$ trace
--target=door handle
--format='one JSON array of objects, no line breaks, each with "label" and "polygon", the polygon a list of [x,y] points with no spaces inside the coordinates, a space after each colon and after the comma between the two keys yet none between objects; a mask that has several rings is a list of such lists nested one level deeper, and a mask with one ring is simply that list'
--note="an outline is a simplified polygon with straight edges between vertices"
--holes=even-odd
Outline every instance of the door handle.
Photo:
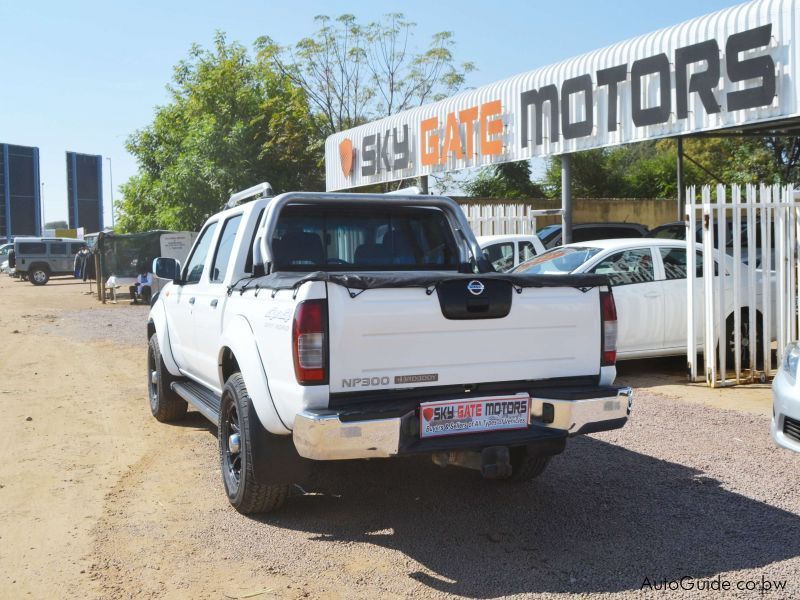
[{"label": "door handle", "polygon": [[210,306],[214,308],[216,308],[218,304],[218,299],[212,299],[210,303]]},{"label": "door handle", "polygon": [[647,298],[655,298],[659,297],[659,294],[656,292],[649,292],[651,293],[646,293],[645,296]]},{"label": "door handle", "polygon": [[189,300],[189,304],[193,305],[195,302],[195,297],[191,297]]}]

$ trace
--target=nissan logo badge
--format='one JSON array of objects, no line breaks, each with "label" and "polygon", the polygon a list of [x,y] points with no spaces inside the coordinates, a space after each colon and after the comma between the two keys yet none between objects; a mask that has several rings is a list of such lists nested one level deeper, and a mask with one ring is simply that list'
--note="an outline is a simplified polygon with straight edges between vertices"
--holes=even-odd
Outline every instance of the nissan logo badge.
[{"label": "nissan logo badge", "polygon": [[467,284],[467,288],[470,293],[477,296],[482,294],[485,288],[484,284],[477,280],[472,280]]}]

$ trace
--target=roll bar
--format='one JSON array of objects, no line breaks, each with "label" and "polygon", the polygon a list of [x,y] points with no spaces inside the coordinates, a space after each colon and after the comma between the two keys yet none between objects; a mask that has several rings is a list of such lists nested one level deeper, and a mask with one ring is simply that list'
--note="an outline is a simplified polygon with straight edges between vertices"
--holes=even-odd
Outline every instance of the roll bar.
[{"label": "roll bar", "polygon": [[461,263],[469,263],[470,255],[474,258],[480,272],[489,272],[494,271],[483,254],[460,205],[450,198],[443,196],[383,194],[314,192],[288,192],[271,199],[267,207],[265,215],[262,221],[257,244],[266,271],[270,272],[274,257],[271,244],[277,225],[279,216],[285,206],[292,204],[324,205],[333,202],[354,205],[372,202],[393,206],[435,207],[441,209],[457,237]]},{"label": "roll bar", "polygon": [[261,183],[231,195],[226,205],[226,209],[232,208],[240,204],[245,199],[256,197],[261,198],[270,197],[274,195],[271,185],[267,182],[263,182]]}]

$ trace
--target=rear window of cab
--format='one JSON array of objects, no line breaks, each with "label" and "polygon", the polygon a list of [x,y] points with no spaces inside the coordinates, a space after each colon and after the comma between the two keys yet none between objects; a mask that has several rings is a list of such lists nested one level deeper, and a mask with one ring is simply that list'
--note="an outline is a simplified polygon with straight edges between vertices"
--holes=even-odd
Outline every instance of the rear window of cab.
[{"label": "rear window of cab", "polygon": [[457,270],[459,259],[458,247],[447,219],[441,210],[428,208],[402,207],[377,209],[373,206],[368,210],[356,208],[330,207],[288,206],[281,214],[271,245],[277,270],[300,271],[322,270],[326,271],[349,270]]}]

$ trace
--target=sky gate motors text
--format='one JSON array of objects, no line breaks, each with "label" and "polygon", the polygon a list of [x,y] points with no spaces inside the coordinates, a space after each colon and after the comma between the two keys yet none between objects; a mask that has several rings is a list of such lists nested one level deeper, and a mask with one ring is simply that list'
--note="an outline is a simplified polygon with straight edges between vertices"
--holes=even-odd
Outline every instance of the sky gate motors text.
[{"label": "sky gate motors text", "polygon": [[[542,117],[546,102],[549,110],[551,129],[549,143],[557,142],[559,135],[559,126],[564,139],[571,139],[590,136],[594,130],[594,101],[597,87],[606,87],[609,99],[605,121],[606,132],[616,131],[618,123],[618,90],[621,83],[630,80],[631,116],[634,126],[641,127],[668,122],[672,113],[671,74],[670,58],[665,52],[660,54],[596,71],[594,79],[588,74],[564,80],[559,90],[554,83],[521,93],[521,120],[520,143],[523,149],[533,140],[537,146],[543,144]],[[770,105],[775,97],[776,85],[775,62],[769,54],[743,58],[741,53],[769,48],[772,26],[768,24],[728,36],[725,46],[726,77],[730,83],[760,80],[756,85],[723,94],[717,93],[721,76],[720,48],[717,40],[712,39],[676,49],[674,56],[675,72],[675,113],[678,120],[688,117],[688,98],[691,93],[697,93],[707,114],[719,113],[724,109],[719,101],[724,98],[727,112]],[[642,88],[648,77],[657,77],[659,101],[652,106],[644,106]],[[582,101],[583,105],[583,120],[572,122],[570,112],[571,103]],[[531,125],[535,125],[535,140],[531,139]],[[700,66],[690,74],[690,64]],[[535,123],[531,123],[530,113],[534,114]]]},{"label": "sky gate motors text", "polygon": [[[475,105],[455,108],[443,117],[431,116],[413,125],[403,124],[364,136],[361,141],[361,176],[370,177],[385,172],[401,171],[414,167],[437,167],[454,159],[458,165],[475,158],[500,155],[515,136],[503,137],[504,122],[510,126],[519,123],[519,148],[556,143],[562,137],[568,140],[617,131],[620,125],[626,130],[665,123],[673,119],[686,119],[690,113],[689,98],[696,93],[707,115],[770,106],[775,99],[777,78],[775,61],[769,52],[772,35],[772,23],[727,36],[722,54],[720,42],[714,38],[677,48],[671,57],[665,52],[614,66],[520,92],[520,119],[504,119],[509,108],[496,98]],[[621,94],[629,95],[630,115],[620,115],[619,107]],[[595,110],[598,95],[607,94],[606,111]],[[546,137],[543,127],[545,111],[549,117],[549,132]],[[655,94],[643,94],[644,89],[655,89]],[[722,83],[739,85],[738,90]],[[632,120],[620,124],[620,118]]]}]

